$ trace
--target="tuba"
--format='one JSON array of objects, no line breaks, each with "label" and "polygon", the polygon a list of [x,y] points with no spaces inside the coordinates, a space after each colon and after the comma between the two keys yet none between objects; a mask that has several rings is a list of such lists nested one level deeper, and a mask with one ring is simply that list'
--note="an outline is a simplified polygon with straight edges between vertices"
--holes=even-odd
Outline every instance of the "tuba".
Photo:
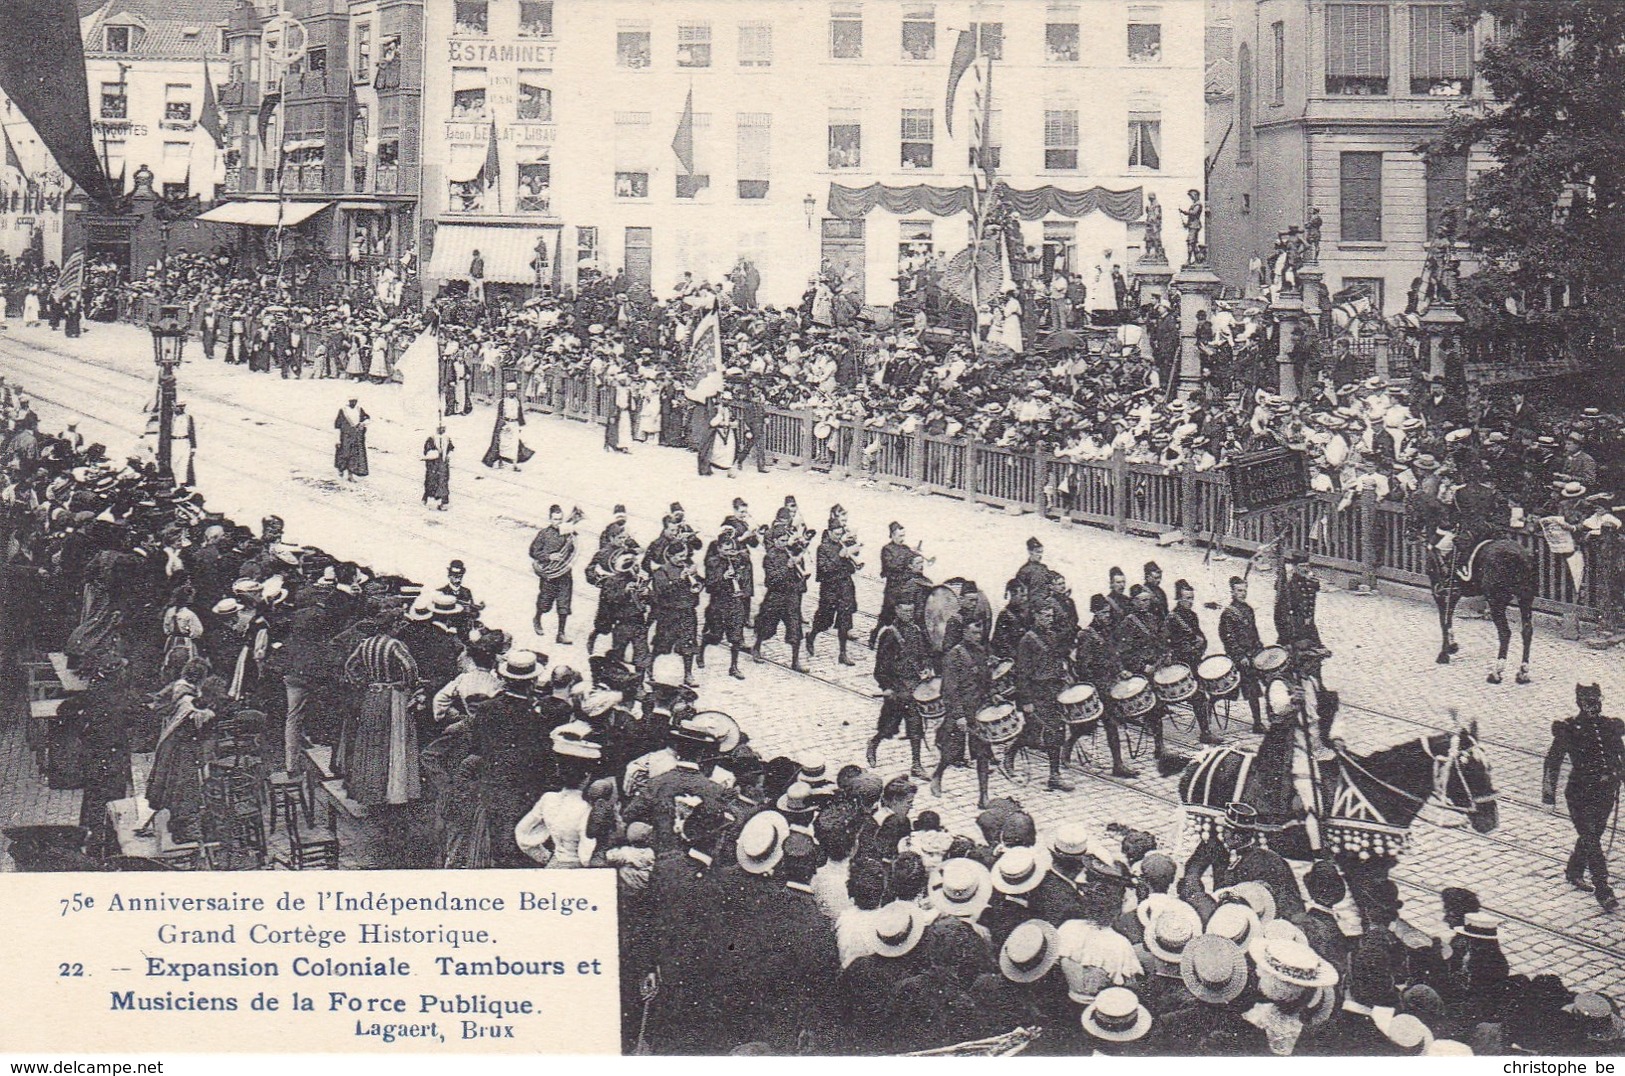
[{"label": "tuba", "polygon": [[574,526],[585,518],[585,513],[576,506],[560,529],[564,537],[564,543],[559,549],[540,560],[533,561],[533,569],[539,577],[547,579],[561,578],[572,570],[578,551],[577,535]]}]

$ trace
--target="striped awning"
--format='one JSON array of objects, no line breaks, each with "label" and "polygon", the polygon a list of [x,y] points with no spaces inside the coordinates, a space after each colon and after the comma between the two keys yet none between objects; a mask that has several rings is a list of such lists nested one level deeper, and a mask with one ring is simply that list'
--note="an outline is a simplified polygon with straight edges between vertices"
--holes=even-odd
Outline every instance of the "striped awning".
[{"label": "striped awning", "polygon": [[279,203],[274,200],[259,201],[232,201],[217,205],[196,217],[199,221],[269,227],[297,225],[330,206],[330,202],[283,202],[279,213]]},{"label": "striped awning", "polygon": [[531,262],[535,259],[538,240],[547,235],[550,257],[555,244],[553,234],[559,229],[528,226],[511,226],[441,223],[435,232],[433,252],[428,271],[429,275],[444,279],[466,279],[474,251],[480,251],[484,264],[486,282],[532,284],[536,278]]}]

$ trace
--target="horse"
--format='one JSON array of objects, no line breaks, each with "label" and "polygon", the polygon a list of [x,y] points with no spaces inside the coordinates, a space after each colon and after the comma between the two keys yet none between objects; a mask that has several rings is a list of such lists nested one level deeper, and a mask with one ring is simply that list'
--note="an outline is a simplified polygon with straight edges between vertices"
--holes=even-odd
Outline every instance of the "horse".
[{"label": "horse", "polygon": [[[1320,764],[1324,809],[1319,821],[1324,841],[1355,891],[1369,892],[1369,885],[1386,876],[1407,844],[1409,829],[1423,807],[1431,803],[1468,821],[1476,832],[1488,834],[1498,826],[1498,811],[1490,764],[1478,740],[1477,723],[1450,731],[1411,739],[1360,757],[1340,750],[1336,762]],[[1269,800],[1263,785],[1268,778],[1255,764],[1257,750],[1232,744],[1202,749],[1185,769],[1179,780],[1180,799],[1201,840],[1218,836],[1230,802],[1244,802],[1256,807]],[[1266,834],[1267,845],[1288,859],[1308,860],[1314,857],[1303,824],[1308,814],[1294,796],[1294,818]]]},{"label": "horse", "polygon": [[1485,680],[1493,685],[1501,683],[1511,638],[1507,607],[1515,601],[1519,610],[1523,657],[1514,681],[1518,684],[1530,684],[1529,668],[1533,631],[1533,604],[1538,585],[1534,560],[1528,549],[1510,538],[1495,538],[1484,543],[1469,556],[1470,578],[1464,581],[1458,573],[1456,553],[1442,554],[1435,545],[1428,544],[1427,573],[1438,613],[1442,640],[1436,664],[1448,664],[1459,648],[1453,638],[1452,628],[1457,602],[1464,596],[1482,596],[1488,601],[1489,613],[1497,631],[1499,643],[1498,656]]}]

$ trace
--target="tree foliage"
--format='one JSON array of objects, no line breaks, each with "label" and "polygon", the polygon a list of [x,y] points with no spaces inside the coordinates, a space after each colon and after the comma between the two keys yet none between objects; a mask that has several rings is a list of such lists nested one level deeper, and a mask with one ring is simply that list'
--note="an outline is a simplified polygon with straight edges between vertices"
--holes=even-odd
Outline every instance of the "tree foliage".
[{"label": "tree foliage", "polygon": [[1617,0],[1465,0],[1458,25],[1465,29],[1487,14],[1494,19],[1496,34],[1484,47],[1476,69],[1494,101],[1465,106],[1452,119],[1442,137],[1420,148],[1427,154],[1462,153],[1474,145],[1487,150],[1499,163],[1473,182],[1460,235],[1480,254],[1480,270],[1464,283],[1465,303],[1483,312],[1502,309],[1509,296],[1527,304],[1531,316],[1620,324],[1617,315],[1625,312],[1625,32],[1625,4]]}]

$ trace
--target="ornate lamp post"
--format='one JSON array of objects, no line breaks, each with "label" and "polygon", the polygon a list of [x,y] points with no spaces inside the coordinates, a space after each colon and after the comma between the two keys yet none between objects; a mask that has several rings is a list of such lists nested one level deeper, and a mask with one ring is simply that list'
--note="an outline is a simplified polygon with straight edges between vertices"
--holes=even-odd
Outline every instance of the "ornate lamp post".
[{"label": "ornate lamp post", "polygon": [[148,326],[153,340],[154,359],[159,369],[158,394],[158,413],[159,421],[157,455],[160,476],[174,479],[171,465],[174,417],[176,398],[176,368],[181,359],[187,332],[180,322],[178,305],[164,305],[160,310],[158,318]]}]

